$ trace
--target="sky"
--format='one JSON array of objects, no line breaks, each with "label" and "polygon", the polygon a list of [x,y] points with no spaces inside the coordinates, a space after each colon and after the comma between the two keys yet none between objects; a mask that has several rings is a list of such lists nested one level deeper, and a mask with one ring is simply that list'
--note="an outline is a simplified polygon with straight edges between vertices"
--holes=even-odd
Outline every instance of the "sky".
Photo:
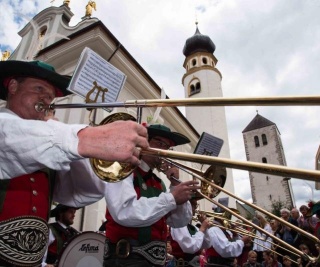
[{"label": "sky", "polygon": [[[224,97],[231,97],[314,96],[318,95],[320,86],[320,0],[173,0],[96,0],[97,10],[91,15],[100,19],[145,70],[166,93],[171,98],[184,98],[184,89],[181,80],[185,71],[182,65],[185,58],[182,52],[185,41],[195,33],[197,20],[200,33],[209,36],[216,46],[214,54],[218,60],[217,67],[222,74],[222,86]],[[226,112],[231,159],[246,161],[242,132],[257,113],[276,124],[280,132],[288,167],[315,170],[315,158],[319,145],[320,137],[318,116],[320,108],[316,106],[274,107],[250,106],[252,107],[226,107]],[[35,0],[0,0],[0,17],[2,21],[0,31],[0,51],[13,51],[21,39],[17,33],[38,12],[50,6],[60,6],[64,0]],[[320,192],[316,190],[314,182],[300,179],[291,179],[296,206],[304,205],[312,198],[316,201],[320,200]],[[233,174],[236,194],[247,201],[251,201],[250,185],[247,171],[233,170]],[[69,26],[75,26],[84,15],[87,0],[70,0],[70,7],[74,15]]]}]

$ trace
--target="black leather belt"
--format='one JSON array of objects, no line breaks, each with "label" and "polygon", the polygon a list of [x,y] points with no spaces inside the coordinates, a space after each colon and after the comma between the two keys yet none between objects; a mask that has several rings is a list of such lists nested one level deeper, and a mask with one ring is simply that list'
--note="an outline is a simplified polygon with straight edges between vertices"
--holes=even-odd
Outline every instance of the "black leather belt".
[{"label": "black leather belt", "polygon": [[211,265],[208,266],[233,266],[234,258],[227,258],[215,257],[209,256],[207,259],[207,263]]},{"label": "black leather belt", "polygon": [[0,222],[0,258],[5,261],[13,265],[22,266],[36,266],[40,264],[45,253],[48,240],[49,231],[47,223],[42,218],[31,216],[22,216]]},{"label": "black leather belt", "polygon": [[152,241],[148,243],[142,245],[141,246],[137,240],[127,239],[122,239],[115,243],[111,243],[107,238],[105,248],[105,259],[112,258],[119,258],[123,259],[128,258],[143,258],[155,265],[164,266],[166,259],[166,243],[163,241]]}]

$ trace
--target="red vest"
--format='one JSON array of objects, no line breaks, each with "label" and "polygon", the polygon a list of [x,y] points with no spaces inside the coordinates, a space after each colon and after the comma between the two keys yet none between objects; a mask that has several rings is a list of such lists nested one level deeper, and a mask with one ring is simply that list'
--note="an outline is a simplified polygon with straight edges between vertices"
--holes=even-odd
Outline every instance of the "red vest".
[{"label": "red vest", "polygon": [[[172,253],[171,253],[176,259],[180,259],[181,258],[187,261],[191,261],[195,256],[199,256],[200,255],[202,250],[201,249],[197,252],[193,254],[185,253],[182,250],[180,246],[176,241],[172,239],[171,235],[170,233],[169,238],[172,248]],[[188,224],[188,229],[191,236],[197,231],[195,230],[197,229],[189,229],[195,226]],[[194,233],[192,233],[193,231]]]},{"label": "red vest", "polygon": [[40,217],[45,220],[49,219],[48,218],[49,204],[49,180],[44,172],[36,172],[32,174],[23,175],[12,179],[10,179],[6,188],[0,188],[0,190],[7,190],[0,193],[5,197],[0,214],[0,221],[8,219],[15,217],[29,215]]},{"label": "red vest", "polygon": [[205,255],[207,257],[221,257],[216,251],[213,247],[210,247],[210,248],[206,250]]},{"label": "red vest", "polygon": [[[126,227],[121,225],[114,221],[107,209],[106,213],[106,217],[107,221],[106,226],[106,236],[110,241],[112,243],[116,243],[120,240],[125,238],[128,239],[141,240],[141,231],[144,228],[134,227]],[[134,188],[137,194],[137,199],[139,199],[143,193],[140,191],[145,189],[140,188],[138,175],[135,174],[139,172],[140,177],[143,176],[143,180],[145,185],[150,189],[155,189],[157,192],[166,190],[163,187],[162,181],[151,172],[145,174],[141,169],[136,169],[134,177]],[[158,240],[162,241],[166,241],[167,231],[166,218],[164,217],[149,227],[151,228],[147,229],[148,227],[144,227],[149,234],[147,238],[151,241]],[[160,195],[155,192],[154,194],[151,194],[147,197],[152,197]]]},{"label": "red vest", "polygon": [[[216,251],[213,247],[209,247],[211,248],[207,249],[205,255],[206,253],[206,257],[209,257],[222,258]],[[222,229],[220,230],[222,230],[229,241],[232,241],[232,237],[230,236],[228,232]]]}]

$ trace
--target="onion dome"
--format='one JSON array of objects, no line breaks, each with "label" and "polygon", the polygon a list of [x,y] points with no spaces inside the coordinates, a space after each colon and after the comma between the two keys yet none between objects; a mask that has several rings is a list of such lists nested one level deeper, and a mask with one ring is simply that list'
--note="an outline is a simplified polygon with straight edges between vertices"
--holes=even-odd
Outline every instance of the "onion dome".
[{"label": "onion dome", "polygon": [[203,52],[214,53],[216,47],[212,40],[211,40],[209,36],[201,34],[198,28],[198,26],[196,26],[196,30],[195,34],[191,37],[187,39],[183,49],[183,54],[187,57],[192,54],[198,52]]}]

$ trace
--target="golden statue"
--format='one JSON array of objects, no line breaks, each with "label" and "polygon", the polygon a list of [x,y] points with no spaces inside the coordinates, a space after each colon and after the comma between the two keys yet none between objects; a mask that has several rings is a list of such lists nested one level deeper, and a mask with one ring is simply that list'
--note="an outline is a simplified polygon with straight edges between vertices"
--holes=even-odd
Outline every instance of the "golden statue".
[{"label": "golden statue", "polygon": [[69,7],[70,1],[71,0],[64,0],[63,3],[63,5],[67,5],[65,6]]},{"label": "golden statue", "polygon": [[89,0],[88,4],[86,6],[86,10],[85,17],[91,17],[93,9],[96,11],[96,5],[95,1],[91,0]]},{"label": "golden statue", "polygon": [[6,50],[7,51],[2,52],[2,56],[1,61],[5,61],[9,58],[11,53],[10,52]]}]

